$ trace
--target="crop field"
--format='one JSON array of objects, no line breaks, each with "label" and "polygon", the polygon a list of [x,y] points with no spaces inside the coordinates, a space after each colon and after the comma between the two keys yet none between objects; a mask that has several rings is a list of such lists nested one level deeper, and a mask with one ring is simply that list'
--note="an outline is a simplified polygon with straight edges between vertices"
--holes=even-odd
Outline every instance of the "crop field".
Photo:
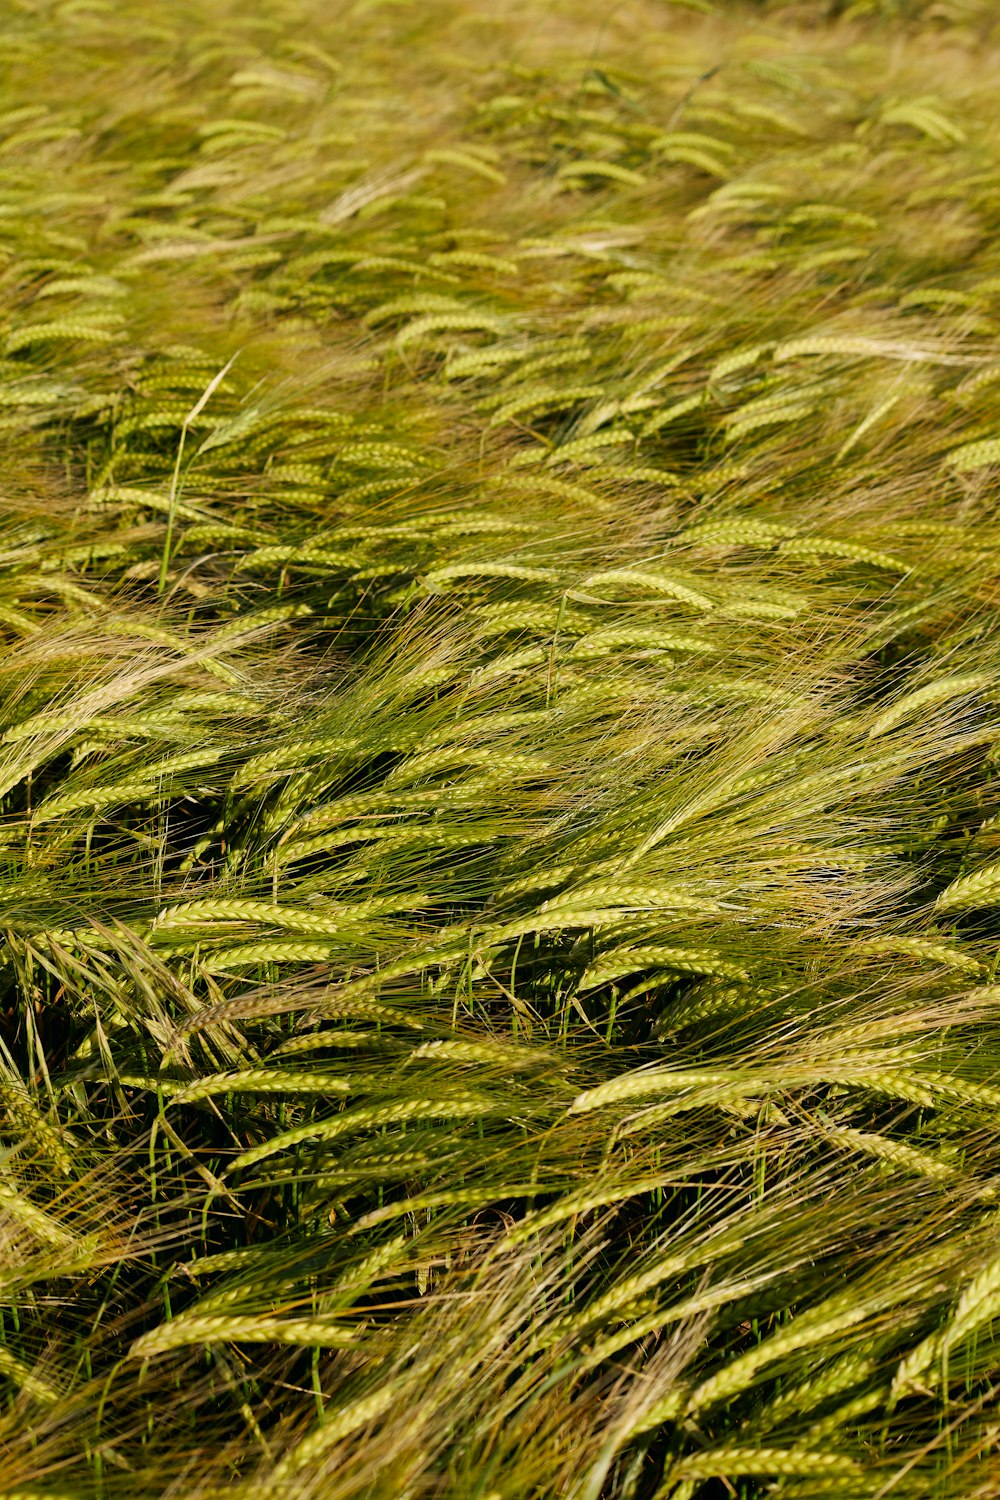
[{"label": "crop field", "polygon": [[0,0],[0,1500],[997,1500],[1000,1484],[1000,10],[991,0],[801,0]]}]

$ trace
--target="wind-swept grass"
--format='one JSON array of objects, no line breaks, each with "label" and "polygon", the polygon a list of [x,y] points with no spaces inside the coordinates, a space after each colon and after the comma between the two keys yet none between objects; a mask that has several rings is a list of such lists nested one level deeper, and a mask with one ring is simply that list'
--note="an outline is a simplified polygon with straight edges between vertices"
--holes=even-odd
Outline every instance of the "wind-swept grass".
[{"label": "wind-swept grass", "polygon": [[996,15],[989,4],[478,3],[31,3],[0,6],[0,426],[0,926],[0,1495],[3,1499],[650,1500],[989,1497],[1000,1492],[1000,1030],[1000,573],[1000,130]]}]

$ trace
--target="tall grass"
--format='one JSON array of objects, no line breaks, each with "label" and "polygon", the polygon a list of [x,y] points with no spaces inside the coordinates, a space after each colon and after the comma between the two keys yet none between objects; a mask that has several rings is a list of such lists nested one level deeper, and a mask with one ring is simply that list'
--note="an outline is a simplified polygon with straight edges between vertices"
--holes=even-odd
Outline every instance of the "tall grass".
[{"label": "tall grass", "polygon": [[3,1499],[598,1500],[987,1497],[1000,1493],[1000,1130],[1000,645],[1000,271],[996,13],[990,4],[711,4],[706,0],[374,3],[10,0],[1,7],[0,758],[0,1495]]}]

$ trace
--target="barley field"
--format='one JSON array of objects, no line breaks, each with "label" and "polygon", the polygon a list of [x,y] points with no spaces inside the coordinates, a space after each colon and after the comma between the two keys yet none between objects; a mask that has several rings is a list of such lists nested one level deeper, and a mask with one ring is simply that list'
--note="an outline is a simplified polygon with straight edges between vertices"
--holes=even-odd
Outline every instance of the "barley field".
[{"label": "barley field", "polygon": [[0,0],[0,1500],[996,1500],[1000,1475],[1000,6],[975,0],[248,0]]}]

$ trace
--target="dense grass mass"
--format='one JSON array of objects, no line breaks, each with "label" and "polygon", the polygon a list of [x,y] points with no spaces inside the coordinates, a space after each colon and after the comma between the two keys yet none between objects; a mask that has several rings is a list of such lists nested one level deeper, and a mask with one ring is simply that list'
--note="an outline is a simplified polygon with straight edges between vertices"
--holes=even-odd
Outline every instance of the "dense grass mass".
[{"label": "dense grass mass", "polygon": [[2,0],[0,154],[0,1495],[5,1500],[673,1500],[1000,1495],[1000,521],[1000,12],[976,1],[750,4],[657,0]]}]

